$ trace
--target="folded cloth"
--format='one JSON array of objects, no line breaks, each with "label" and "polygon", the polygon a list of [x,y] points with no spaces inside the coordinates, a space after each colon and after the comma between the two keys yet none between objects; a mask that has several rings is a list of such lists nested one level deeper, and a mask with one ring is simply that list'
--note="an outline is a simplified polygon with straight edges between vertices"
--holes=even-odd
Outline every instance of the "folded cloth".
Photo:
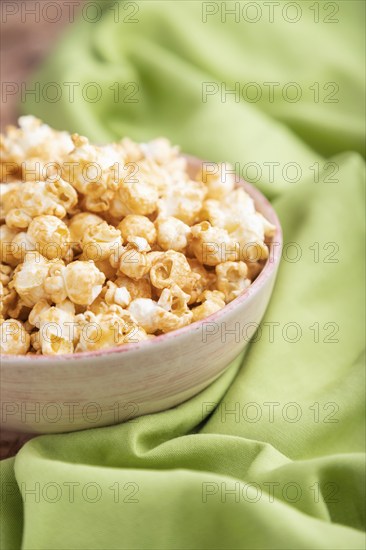
[{"label": "folded cloth", "polygon": [[[181,145],[184,151],[206,159],[229,161],[271,199],[283,225],[285,245],[276,287],[267,313],[248,350],[208,389],[176,408],[119,425],[68,434],[39,437],[27,443],[14,459],[2,461],[2,547],[32,549],[355,549],[364,548],[364,494],[363,245],[363,77],[362,25],[364,4],[360,2],[240,2],[148,1],[119,3],[103,1],[97,23],[88,22],[85,14],[69,31],[34,81],[45,91],[49,82],[57,82],[63,92],[58,103],[51,103],[43,93],[40,103],[30,98],[23,108],[55,126],[79,132],[100,143],[126,134],[142,142],[162,134]],[[75,83],[73,102],[65,90],[65,83]]]}]

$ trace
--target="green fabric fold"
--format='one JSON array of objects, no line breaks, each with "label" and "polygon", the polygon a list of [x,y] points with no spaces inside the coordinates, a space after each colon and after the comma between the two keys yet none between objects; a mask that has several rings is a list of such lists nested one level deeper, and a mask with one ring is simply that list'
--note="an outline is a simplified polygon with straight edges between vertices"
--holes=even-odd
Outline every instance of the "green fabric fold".
[{"label": "green fabric fold", "polygon": [[[271,23],[261,2],[262,18],[254,23],[228,16],[225,24],[221,20],[221,2],[165,1],[136,2],[138,23],[123,21],[130,9],[121,2],[118,23],[110,2],[102,2],[103,15],[96,25],[80,20],[68,32],[35,79],[41,86],[49,82],[99,83],[103,97],[94,104],[77,96],[71,103],[65,92],[58,103],[27,101],[23,112],[35,114],[54,126],[79,132],[100,143],[126,135],[142,141],[164,134],[186,152],[207,159],[229,161],[272,200],[284,230],[284,252],[274,293],[266,315],[244,357],[239,357],[214,384],[190,400],[173,409],[115,426],[76,433],[39,437],[27,443],[15,458],[2,462],[2,548],[7,549],[202,549],[360,549],[365,547],[364,524],[364,417],[364,221],[363,55],[361,26],[364,15],[363,2],[332,2],[337,11],[319,3],[319,24],[311,2],[300,2],[301,18],[296,24],[285,21],[282,11],[288,3],[280,2]],[[254,82],[261,87],[263,97],[255,103],[229,94],[222,102],[221,85],[232,91],[237,81],[242,86]],[[138,85],[137,102],[115,101],[111,87],[117,81],[122,89],[129,81]],[[283,98],[284,87],[291,82],[301,87],[302,98],[295,103]],[[210,83],[221,92],[202,98],[203,83]],[[278,82],[272,99],[265,95],[267,82]],[[202,20],[208,4],[219,12]],[[272,179],[268,163],[276,163]],[[332,91],[335,102],[324,101]],[[324,22],[326,16],[339,22]],[[321,99],[313,100],[317,89]]]}]

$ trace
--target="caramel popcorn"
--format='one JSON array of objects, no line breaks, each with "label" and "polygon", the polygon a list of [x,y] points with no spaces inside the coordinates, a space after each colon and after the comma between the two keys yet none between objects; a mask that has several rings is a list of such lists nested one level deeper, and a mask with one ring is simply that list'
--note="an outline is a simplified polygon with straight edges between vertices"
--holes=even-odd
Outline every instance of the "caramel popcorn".
[{"label": "caramel popcorn", "polygon": [[154,224],[148,217],[139,215],[128,215],[119,223],[118,228],[126,241],[130,237],[137,237],[137,236],[145,238],[150,245],[154,245],[156,241],[157,233]]},{"label": "caramel popcorn", "polygon": [[201,168],[196,177],[196,180],[203,182],[206,186],[207,190],[206,199],[215,199],[220,200],[224,198],[234,189],[236,180],[233,168],[230,164],[224,163],[217,164],[213,163],[203,163]]},{"label": "caramel popcorn", "polygon": [[127,138],[109,145],[94,145],[85,137],[54,130],[34,117],[28,116],[19,118],[19,128],[10,127],[0,139],[0,197],[0,349],[3,354],[31,354],[56,355],[98,350],[146,340],[201,320],[218,311],[245,291],[262,270],[269,255],[268,245],[276,229],[256,210],[253,200],[241,187],[236,188],[236,177],[230,164],[204,163],[197,175],[190,173],[187,159],[163,137],[147,143],[136,143]]},{"label": "caramel popcorn", "polygon": [[244,291],[250,285],[250,280],[246,278],[248,273],[247,265],[242,261],[237,262],[225,262],[216,266],[215,272],[216,270],[217,280],[216,278],[217,289],[225,295],[225,300],[227,303],[231,301]]},{"label": "caramel popcorn", "polygon": [[46,300],[41,300],[32,310],[29,316],[29,320],[32,325],[36,325],[39,330],[38,336],[39,336],[37,344],[43,354],[56,354],[73,353],[74,349],[75,317],[75,309],[73,304],[67,300],[60,304],[51,307]]},{"label": "caramel popcorn", "polygon": [[225,297],[223,293],[218,291],[205,291],[202,295],[197,301],[202,303],[192,309],[193,321],[197,321],[201,320],[218,311],[224,307],[225,303]]},{"label": "caramel popcorn", "polygon": [[93,260],[104,260],[109,258],[114,253],[121,249],[123,241],[119,230],[103,221],[97,225],[90,225],[86,230],[82,238],[81,245],[82,251],[83,249],[82,259]]},{"label": "caramel popcorn", "polygon": [[18,320],[14,319],[0,320],[0,350],[2,354],[23,355],[27,353],[30,345],[30,336],[26,331],[23,324]]},{"label": "caramel popcorn", "polygon": [[189,239],[191,235],[191,228],[179,219],[170,216],[166,218],[160,217],[156,220],[157,232],[157,243],[164,251],[173,250],[180,252],[184,252],[188,245]]}]

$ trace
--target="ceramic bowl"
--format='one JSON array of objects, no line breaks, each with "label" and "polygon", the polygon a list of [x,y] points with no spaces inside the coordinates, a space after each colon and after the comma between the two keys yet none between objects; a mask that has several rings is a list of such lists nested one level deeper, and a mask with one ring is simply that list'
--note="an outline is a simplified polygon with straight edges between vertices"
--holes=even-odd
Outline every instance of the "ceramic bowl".
[{"label": "ceramic bowl", "polygon": [[[161,335],[151,340],[96,352],[85,352],[71,355],[49,356],[1,356],[1,426],[3,430],[37,434],[66,432],[113,424],[138,416],[164,410],[179,404],[198,393],[219,377],[236,357],[244,350],[262,318],[269,302],[273,288],[281,255],[282,239],[280,224],[273,208],[263,195],[248,183],[241,181],[238,185],[243,186],[253,199],[257,210],[276,226],[276,233],[270,246],[270,255],[261,273],[246,291],[218,312],[205,319],[173,332]],[[189,158],[189,169],[196,173],[202,161]]]}]

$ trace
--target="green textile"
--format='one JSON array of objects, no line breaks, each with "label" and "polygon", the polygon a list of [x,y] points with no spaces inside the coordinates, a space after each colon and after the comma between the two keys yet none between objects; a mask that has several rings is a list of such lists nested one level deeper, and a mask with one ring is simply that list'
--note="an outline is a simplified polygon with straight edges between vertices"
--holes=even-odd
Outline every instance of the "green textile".
[{"label": "green textile", "polygon": [[[76,131],[100,142],[126,135],[144,141],[165,134],[184,151],[206,159],[231,161],[248,179],[252,179],[272,201],[283,225],[285,248],[274,293],[260,330],[244,357],[239,357],[212,386],[179,407],[112,427],[38,438],[27,443],[15,458],[1,462],[3,480],[1,547],[4,549],[364,549],[363,160],[363,2],[239,3],[240,16],[227,14],[226,23],[221,2],[129,2],[118,12],[102,1],[103,15],[96,24],[80,21],[72,26],[35,80],[42,86],[50,82],[76,82],[74,103],[64,89],[60,102],[29,99],[22,110],[35,114],[56,127]],[[95,103],[83,100],[76,91],[92,81],[101,85],[102,97]],[[116,81],[122,93],[132,94],[135,84],[123,89],[131,81],[139,86],[136,103],[113,100]],[[239,97],[213,91],[233,90],[237,81],[242,95]],[[213,92],[205,102],[202,96],[204,86]],[[273,4],[273,23],[266,5]],[[262,98],[252,102],[255,93],[262,91]],[[226,8],[235,8],[235,2],[226,2]]]}]

